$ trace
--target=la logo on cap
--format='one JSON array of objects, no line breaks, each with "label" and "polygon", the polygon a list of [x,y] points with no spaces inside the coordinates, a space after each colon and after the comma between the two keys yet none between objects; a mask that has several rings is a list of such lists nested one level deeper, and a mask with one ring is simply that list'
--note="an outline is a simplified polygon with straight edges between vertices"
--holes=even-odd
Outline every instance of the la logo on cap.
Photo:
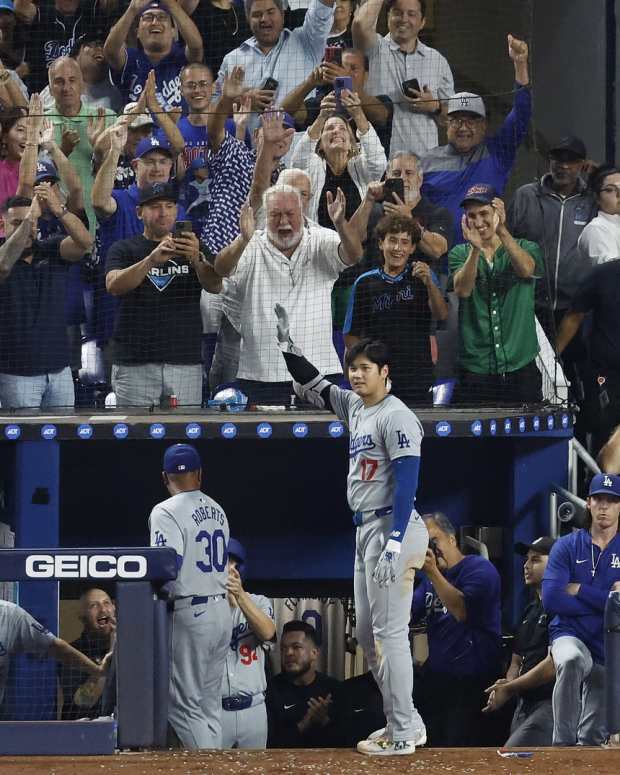
[{"label": "la logo on cap", "polygon": [[186,469],[186,465],[185,464],[181,464],[178,466],[178,470],[181,471],[182,471]]},{"label": "la logo on cap", "polygon": [[159,146],[160,144],[159,140],[157,138],[153,137],[151,139],[151,145],[154,146]]},{"label": "la logo on cap", "polygon": [[609,476],[605,476],[603,480],[603,486],[608,487],[612,487],[612,483],[613,484],[611,479]]},{"label": "la logo on cap", "polygon": [[461,107],[465,107],[463,108],[469,107],[470,102],[469,97],[465,96],[460,97]]}]

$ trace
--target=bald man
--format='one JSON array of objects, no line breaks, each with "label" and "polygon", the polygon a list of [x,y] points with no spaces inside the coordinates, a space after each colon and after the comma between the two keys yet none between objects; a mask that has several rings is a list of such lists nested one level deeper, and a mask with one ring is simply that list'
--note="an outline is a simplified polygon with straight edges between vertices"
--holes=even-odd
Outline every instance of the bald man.
[{"label": "bald man", "polygon": [[[112,650],[116,628],[116,615],[115,604],[104,590],[92,587],[81,594],[78,617],[83,626],[83,631],[79,638],[71,643],[73,647],[84,654],[99,665],[107,653]],[[64,665],[60,668],[60,680],[63,693],[62,720],[72,720],[86,718],[95,718],[102,714],[102,697],[106,677],[91,677],[86,673]]]}]

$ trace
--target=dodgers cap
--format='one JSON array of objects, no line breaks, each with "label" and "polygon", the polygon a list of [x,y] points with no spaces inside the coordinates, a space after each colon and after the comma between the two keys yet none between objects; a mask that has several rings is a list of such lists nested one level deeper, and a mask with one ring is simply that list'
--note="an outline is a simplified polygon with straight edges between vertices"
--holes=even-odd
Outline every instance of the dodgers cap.
[{"label": "dodgers cap", "polygon": [[161,140],[153,136],[141,139],[136,148],[135,158],[138,159],[151,152],[157,151],[168,155],[172,158],[173,154],[169,142],[166,140]]},{"label": "dodgers cap", "polygon": [[586,159],[587,155],[585,143],[580,138],[573,136],[564,136],[554,146],[549,149],[549,155],[552,156],[556,154],[567,153],[571,154],[577,159]]},{"label": "dodgers cap", "polygon": [[448,98],[448,105],[447,114],[449,115],[460,112],[473,114],[486,119],[486,111],[484,103],[480,96],[469,92],[459,92]]},{"label": "dodgers cap", "polygon": [[591,481],[588,495],[606,494],[615,496],[620,498],[620,476],[609,474],[599,474],[594,476]]},{"label": "dodgers cap", "polygon": [[166,473],[173,474],[182,474],[202,469],[202,464],[199,455],[195,448],[188,444],[183,444],[179,443],[171,446],[165,451],[163,459],[163,469]]}]

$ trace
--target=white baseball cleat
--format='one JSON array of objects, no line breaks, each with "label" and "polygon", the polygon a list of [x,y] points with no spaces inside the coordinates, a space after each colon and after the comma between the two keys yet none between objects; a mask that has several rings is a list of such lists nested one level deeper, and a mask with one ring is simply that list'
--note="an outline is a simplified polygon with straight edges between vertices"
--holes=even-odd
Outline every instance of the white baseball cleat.
[{"label": "white baseball cleat", "polygon": [[375,741],[368,740],[360,741],[357,745],[357,751],[363,754],[373,756],[388,756],[409,755],[414,754],[416,749],[414,741],[393,741],[384,739],[380,739]]},{"label": "white baseball cleat", "polygon": [[389,739],[390,737],[388,728],[387,726],[375,731],[368,736],[367,741],[374,742],[381,739]]},{"label": "white baseball cleat", "polygon": [[[370,734],[367,739],[368,741],[375,742],[382,739],[389,740],[391,739],[391,732],[387,726]],[[415,730],[414,731],[414,736],[413,741],[416,747],[420,747],[425,745],[427,741],[427,734],[425,726]]]}]

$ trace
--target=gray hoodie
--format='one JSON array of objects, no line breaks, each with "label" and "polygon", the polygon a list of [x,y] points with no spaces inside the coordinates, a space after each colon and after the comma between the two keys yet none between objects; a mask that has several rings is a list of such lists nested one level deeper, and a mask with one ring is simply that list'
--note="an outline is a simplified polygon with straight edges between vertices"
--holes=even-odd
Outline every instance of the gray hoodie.
[{"label": "gray hoodie", "polygon": [[507,222],[509,230],[514,237],[527,239],[537,242],[541,247],[546,269],[546,278],[539,284],[549,297],[552,311],[569,309],[572,298],[592,267],[592,263],[578,249],[578,239],[585,226],[597,213],[597,206],[594,198],[586,189],[585,183],[580,179],[577,192],[564,199],[551,188],[551,174],[546,174],[540,181],[522,186],[516,192],[507,212]]}]

